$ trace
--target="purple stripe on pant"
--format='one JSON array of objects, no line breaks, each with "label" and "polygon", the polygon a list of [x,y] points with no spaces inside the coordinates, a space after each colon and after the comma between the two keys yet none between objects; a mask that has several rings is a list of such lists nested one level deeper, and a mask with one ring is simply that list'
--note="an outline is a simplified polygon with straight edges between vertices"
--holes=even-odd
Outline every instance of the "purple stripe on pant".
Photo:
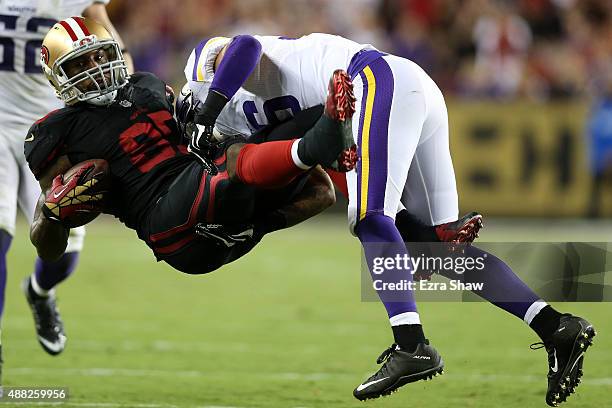
[{"label": "purple stripe on pant", "polygon": [[356,53],[352,58],[347,69],[347,72],[352,80],[368,65],[373,62],[377,59],[388,54],[386,54],[381,52],[377,50],[368,49],[364,49]]},{"label": "purple stripe on pant", "polygon": [[[361,158],[357,166],[357,220],[355,231],[363,246],[368,265],[374,265],[374,260],[378,258],[394,259],[398,256],[402,257],[407,256],[407,250],[392,218],[384,214],[386,188],[388,173],[388,144],[390,112],[393,100],[394,80],[392,70],[384,59],[379,56],[372,60],[359,73],[363,86],[358,134],[358,152]],[[385,307],[390,318],[406,312],[417,312],[414,296],[411,290],[399,292],[376,288],[378,294]],[[392,282],[412,282],[412,273],[408,270],[393,269],[387,271],[382,279]],[[362,194],[367,194],[367,208],[363,209],[365,214],[362,220]],[[378,280],[382,277],[377,276],[370,270],[373,280]],[[362,191],[366,187],[363,180],[367,180],[367,192]],[[364,141],[364,133],[369,133],[368,139]],[[363,165],[364,161],[369,164],[366,170]],[[368,97],[373,101],[368,107]],[[366,75],[366,71],[371,71],[371,75]],[[368,83],[368,76],[372,78]]]},{"label": "purple stripe on pant", "polygon": [[[394,79],[391,69],[385,60],[380,57],[367,66],[371,71],[374,77],[375,89],[372,89],[363,70],[359,74],[364,84],[363,90],[358,138],[358,153],[362,159],[357,167],[358,194],[357,213],[358,218],[362,212],[361,204],[362,184],[364,179],[362,164],[366,150],[362,144],[364,128],[368,116],[370,118],[369,129],[369,137],[367,149],[367,157],[369,164],[369,170],[367,176],[367,203],[366,214],[384,212],[386,186],[388,171],[388,145],[390,110],[393,101]],[[368,111],[367,102],[369,92],[374,92],[374,100],[370,111]]]}]

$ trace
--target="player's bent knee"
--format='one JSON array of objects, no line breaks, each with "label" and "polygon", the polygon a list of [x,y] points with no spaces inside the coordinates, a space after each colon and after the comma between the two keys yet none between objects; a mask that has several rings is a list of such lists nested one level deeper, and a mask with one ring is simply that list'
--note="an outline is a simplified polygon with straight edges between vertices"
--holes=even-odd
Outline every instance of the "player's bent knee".
[{"label": "player's bent knee", "polygon": [[319,167],[315,167],[311,172],[309,178],[309,184],[311,184],[314,190],[314,195],[322,210],[328,208],[336,203],[336,193],[331,179],[324,170]]},{"label": "player's bent knee", "polygon": [[399,234],[395,225],[395,222],[393,218],[381,212],[373,212],[369,213],[366,213],[364,217],[358,220],[354,229],[356,234],[363,243],[363,241],[382,242],[387,242],[392,237]]},{"label": "player's bent knee", "polygon": [[319,201],[320,199],[321,205],[325,208],[330,207],[336,203],[336,198],[335,191],[333,187],[325,186],[318,186],[317,197]]}]

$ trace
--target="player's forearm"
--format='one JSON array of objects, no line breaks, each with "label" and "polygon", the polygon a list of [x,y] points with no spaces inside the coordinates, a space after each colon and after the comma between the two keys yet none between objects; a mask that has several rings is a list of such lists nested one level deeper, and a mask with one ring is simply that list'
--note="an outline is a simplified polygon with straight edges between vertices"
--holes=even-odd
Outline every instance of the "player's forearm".
[{"label": "player's forearm", "polygon": [[291,203],[280,209],[285,215],[287,222],[287,227],[291,227],[308,219],[324,211],[335,203],[335,192],[331,180],[325,171],[319,165],[311,171],[308,181],[300,193],[299,192]]},{"label": "player's forearm", "polygon": [[234,38],[224,51],[221,61],[216,68],[214,78],[211,85],[210,90],[202,107],[195,118],[196,123],[207,126],[211,126],[215,124],[216,120],[226,103],[230,100],[251,74],[259,61],[261,54],[262,47],[258,40],[251,36],[247,35],[239,35]]},{"label": "player's forearm", "polygon": [[[58,222],[51,221],[44,217],[40,209],[40,202],[39,200],[34,220],[31,225],[30,232],[30,237],[31,241],[36,248],[39,257],[47,261],[54,261],[60,258],[65,251],[68,241],[69,229]],[[42,198],[44,203],[44,194]]]},{"label": "player's forearm", "polygon": [[301,191],[297,193],[290,203],[268,214],[264,222],[264,229],[266,233],[294,226],[320,213],[331,206],[335,203],[335,192],[331,180],[322,168],[316,167],[311,170],[309,178]]}]

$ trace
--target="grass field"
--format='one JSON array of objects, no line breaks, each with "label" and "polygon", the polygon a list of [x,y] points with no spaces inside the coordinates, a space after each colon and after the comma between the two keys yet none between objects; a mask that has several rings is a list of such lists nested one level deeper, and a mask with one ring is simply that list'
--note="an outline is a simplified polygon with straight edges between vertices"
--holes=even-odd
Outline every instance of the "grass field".
[{"label": "grass field", "polygon": [[[420,310],[427,335],[445,358],[446,374],[430,382],[419,382],[405,387],[390,397],[361,404],[352,397],[352,389],[377,367],[374,360],[392,341],[383,305],[360,302],[359,244],[349,236],[342,219],[320,218],[303,226],[267,237],[261,246],[247,257],[207,276],[188,276],[174,271],[164,264],[156,264],[148,249],[132,233],[109,220],[97,221],[91,226],[78,272],[59,289],[60,304],[69,339],[65,352],[56,358],[46,355],[36,342],[32,320],[19,288],[20,279],[31,271],[33,253],[22,223],[10,254],[5,315],[3,324],[4,382],[6,386],[69,386],[70,398],[65,407],[132,407],[136,408],[183,407],[543,407],[547,367],[546,352],[529,350],[529,344],[538,340],[523,322],[485,303],[421,303]],[[583,315],[597,326],[599,334],[585,364],[585,377],[577,393],[571,397],[566,407],[612,407],[612,324],[610,304],[557,304],[559,309]],[[513,222],[488,224],[483,239],[610,240],[612,225],[568,223],[552,228],[548,222]],[[24,406],[54,406],[28,403]]]}]

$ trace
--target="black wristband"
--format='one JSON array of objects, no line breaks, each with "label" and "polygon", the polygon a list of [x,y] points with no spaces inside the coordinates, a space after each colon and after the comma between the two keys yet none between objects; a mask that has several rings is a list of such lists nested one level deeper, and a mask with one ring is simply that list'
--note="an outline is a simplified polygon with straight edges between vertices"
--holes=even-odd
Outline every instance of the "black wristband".
[{"label": "black wristband", "polygon": [[205,101],[198,110],[195,115],[194,120],[196,124],[205,125],[214,125],[220,113],[228,101],[228,98],[218,92],[210,90]]}]

